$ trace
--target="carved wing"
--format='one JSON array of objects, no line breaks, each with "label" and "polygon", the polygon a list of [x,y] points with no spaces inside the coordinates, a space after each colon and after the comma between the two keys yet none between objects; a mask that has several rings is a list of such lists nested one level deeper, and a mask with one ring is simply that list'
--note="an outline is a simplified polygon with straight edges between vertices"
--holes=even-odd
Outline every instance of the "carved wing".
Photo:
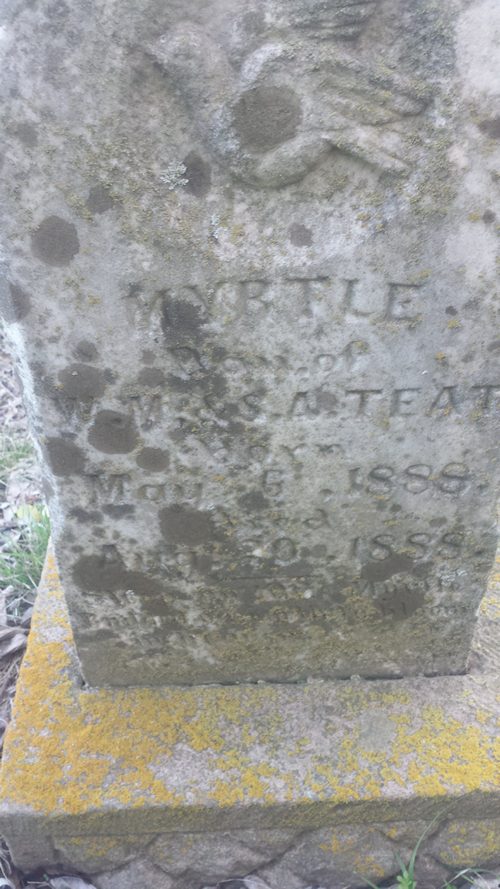
[{"label": "carved wing", "polygon": [[289,0],[288,6],[292,25],[305,31],[317,37],[350,40],[358,37],[375,10],[379,0]]},{"label": "carved wing", "polygon": [[366,65],[349,55],[336,53],[335,57],[325,62],[318,85],[321,99],[316,106],[322,119],[318,119],[317,124],[322,127],[329,127],[329,120],[333,123],[339,119],[354,121],[360,124],[376,126],[397,121],[404,117],[416,115],[422,112],[430,100],[431,94],[426,86],[400,76],[381,65],[374,64]]}]

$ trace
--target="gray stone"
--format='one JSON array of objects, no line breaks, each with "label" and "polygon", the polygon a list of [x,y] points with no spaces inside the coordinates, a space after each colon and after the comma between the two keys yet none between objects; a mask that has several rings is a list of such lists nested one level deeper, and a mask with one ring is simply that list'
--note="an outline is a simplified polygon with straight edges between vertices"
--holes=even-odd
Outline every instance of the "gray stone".
[{"label": "gray stone", "polygon": [[48,869],[58,858],[48,832],[42,831],[34,832],[30,830],[29,834],[25,833],[15,834],[11,835],[8,842],[10,854],[17,867],[21,870],[28,872],[32,870],[36,867]]},{"label": "gray stone", "polygon": [[[122,867],[141,857],[144,849],[155,839],[155,835],[145,835],[136,837],[126,836],[108,836],[103,834],[95,836],[55,836],[53,844],[52,862],[57,861],[62,869],[66,868],[70,872],[98,873]],[[33,857],[29,863],[32,867]]]},{"label": "gray stone", "polygon": [[77,1],[27,3],[9,3],[4,31],[5,149],[2,230],[6,246],[4,309],[51,488],[55,545],[84,676],[90,685],[150,685],[459,673],[465,668],[477,611],[494,557],[500,375],[495,327],[495,191],[498,187],[498,78],[494,76],[500,13],[495,0],[434,5],[427,0],[363,0],[347,8],[343,0],[231,0],[188,3],[113,1],[84,10]]},{"label": "gray stone", "polygon": [[175,883],[169,876],[146,860],[138,859],[120,869],[92,877],[96,889],[174,889]]},{"label": "gray stone", "polygon": [[477,874],[474,878],[470,883],[471,889],[499,889],[500,885],[500,875],[495,876],[493,875],[481,874]]},{"label": "gray stone", "polygon": [[495,819],[476,820],[468,824],[453,821],[442,830],[430,845],[430,852],[449,868],[461,869],[470,868],[476,869],[500,867],[500,819]]},{"label": "gray stone", "polygon": [[173,876],[182,877],[194,884],[202,882],[214,884],[222,880],[239,877],[257,869],[264,864],[282,855],[297,837],[297,830],[249,830],[231,833],[165,834],[159,837],[148,850],[151,860]]},{"label": "gray stone", "polygon": [[[398,872],[398,863],[393,844],[374,827],[367,825],[347,825],[342,827],[328,828],[308,834],[300,841],[275,864],[261,869],[258,873],[272,889],[280,889],[284,886],[290,886],[297,889],[311,884],[331,889],[344,885],[361,885],[367,881],[378,882],[385,879]],[[405,858],[405,849],[400,849],[401,854]]]}]

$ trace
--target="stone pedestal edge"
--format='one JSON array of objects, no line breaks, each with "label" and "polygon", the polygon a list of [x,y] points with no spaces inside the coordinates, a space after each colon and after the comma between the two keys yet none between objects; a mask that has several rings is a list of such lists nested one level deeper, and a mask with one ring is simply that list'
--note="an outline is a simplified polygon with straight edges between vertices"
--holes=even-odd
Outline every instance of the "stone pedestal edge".
[{"label": "stone pedestal edge", "polygon": [[500,621],[499,576],[494,574],[482,607],[481,625],[470,675],[386,681],[317,682],[285,686],[262,685],[153,689],[91,689],[82,687],[66,606],[53,556],[49,553],[15,702],[13,719],[7,733],[1,776],[0,831],[11,845],[19,863],[33,868],[54,863],[54,841],[62,838],[133,837],[212,831],[287,830],[297,834],[334,826],[429,822],[435,817],[475,821],[500,817],[500,789],[498,781],[500,692],[497,676],[493,673],[492,642]]}]

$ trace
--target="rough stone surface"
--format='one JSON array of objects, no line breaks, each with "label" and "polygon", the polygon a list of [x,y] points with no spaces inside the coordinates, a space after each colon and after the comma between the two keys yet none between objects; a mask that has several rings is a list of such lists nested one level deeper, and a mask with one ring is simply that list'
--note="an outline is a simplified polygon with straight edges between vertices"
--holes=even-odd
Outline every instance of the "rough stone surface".
[{"label": "rough stone surface", "polygon": [[158,868],[145,861],[139,859],[126,866],[94,878],[96,889],[124,889],[128,887],[135,889],[176,889],[174,880]]},{"label": "rough stone surface", "polygon": [[457,822],[452,823],[441,831],[431,846],[436,857],[448,867],[470,868],[491,867],[499,866],[500,860],[500,821],[480,820],[468,824]]},{"label": "rough stone surface", "polygon": [[56,548],[84,675],[91,685],[125,686],[461,673],[466,665],[476,613],[493,559],[500,385],[496,266],[499,171],[498,81],[500,9],[496,0],[359,0],[231,0],[184,2],[114,0],[98,3],[11,0],[6,4],[1,88],[6,92],[2,231],[6,249],[3,302],[50,485]]},{"label": "rough stone surface", "polygon": [[348,825],[334,829],[328,828],[307,834],[296,843],[279,861],[261,869],[258,873],[272,889],[280,889],[284,886],[288,886],[292,889],[302,889],[308,885],[327,886],[340,886],[355,882],[361,884],[367,879],[372,881],[386,878],[397,872],[398,866],[394,847],[391,842],[380,834],[375,827],[365,826],[361,827]]},{"label": "rough stone surface", "polygon": [[[421,889],[434,889],[461,867],[500,864],[498,682],[490,675],[368,682],[362,681],[188,689],[82,689],[66,606],[52,557],[47,564],[16,699],[14,719],[7,733],[0,783],[0,832],[6,836],[17,864],[27,871],[36,868],[91,873],[98,889],[159,887],[193,889],[255,873],[271,889],[302,889],[313,884],[330,889],[361,885],[360,875],[380,882],[398,873],[397,853],[406,859],[425,831],[418,872]],[[491,612],[496,601],[499,621],[500,574],[490,585],[487,601]]]},{"label": "rough stone surface", "polygon": [[[53,847],[50,862],[51,867],[57,866],[58,871],[90,873],[101,873],[113,871],[144,857],[144,850],[155,839],[155,835],[121,836],[60,836],[56,834],[53,839]],[[30,856],[28,865],[32,866],[33,857]]]},{"label": "rough stone surface", "polygon": [[167,834],[157,839],[148,850],[151,860],[170,874],[190,880],[195,883],[204,882],[211,885],[225,879],[239,877],[252,871],[274,859],[281,857],[297,840],[297,829],[261,831],[257,830],[228,833],[221,832],[214,837],[214,833],[180,834]]},{"label": "rough stone surface", "polygon": [[[183,833],[133,836],[60,837],[55,839],[52,866],[90,873],[97,889],[123,889],[130,886],[136,889],[195,889],[230,880],[240,880],[251,874],[250,885],[258,889],[304,889],[312,884],[331,889],[366,885],[367,880],[377,883],[395,876],[399,870],[399,861],[408,862],[416,844],[426,832],[416,863],[416,877],[420,889],[438,889],[463,868],[500,870],[500,821],[454,821],[448,824],[444,821],[433,824],[427,821],[346,825],[305,832],[297,828],[286,831],[246,830],[227,832]],[[32,865],[36,857],[25,853],[26,859]],[[253,866],[259,860],[259,869]]]}]

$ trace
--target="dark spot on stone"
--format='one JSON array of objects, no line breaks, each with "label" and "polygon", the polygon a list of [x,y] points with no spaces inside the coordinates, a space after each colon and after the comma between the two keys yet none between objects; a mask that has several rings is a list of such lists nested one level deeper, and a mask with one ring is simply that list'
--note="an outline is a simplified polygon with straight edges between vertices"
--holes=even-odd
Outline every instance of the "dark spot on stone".
[{"label": "dark spot on stone", "polygon": [[33,125],[26,122],[27,123],[21,123],[17,125],[14,132],[17,137],[26,147],[31,148],[35,147],[38,140],[38,136],[36,128]]},{"label": "dark spot on stone", "polygon": [[99,184],[90,189],[88,198],[86,202],[87,208],[93,213],[100,214],[114,207],[115,203],[108,190],[105,186]]},{"label": "dark spot on stone", "polygon": [[[226,377],[220,373],[212,373],[211,375],[207,375],[207,379],[210,392],[220,398],[227,392],[227,386],[228,386]],[[239,413],[239,407],[235,404],[227,404],[226,408],[229,414],[233,415]]]},{"label": "dark spot on stone", "polygon": [[496,340],[489,343],[487,349],[490,352],[500,352],[500,340]]},{"label": "dark spot on stone", "polygon": [[458,314],[458,310],[454,307],[450,305],[446,307],[445,312],[448,316],[455,316]]},{"label": "dark spot on stone", "polygon": [[195,152],[190,152],[186,157],[183,162],[186,169],[185,176],[188,181],[185,190],[197,197],[203,197],[209,192],[211,185],[211,169],[209,164],[200,156]]},{"label": "dark spot on stone", "polygon": [[131,590],[140,595],[158,595],[162,592],[158,580],[140,572],[127,570],[121,558],[117,552],[109,554],[82,556],[75,564],[72,572],[73,578],[78,587],[86,592],[100,592],[105,593]]},{"label": "dark spot on stone", "polygon": [[214,564],[213,555],[205,553],[198,552],[196,556],[196,560],[195,567],[197,572],[207,577],[213,575]]},{"label": "dark spot on stone", "polygon": [[21,321],[29,313],[31,306],[31,298],[20,287],[14,284],[10,284],[6,287],[0,287],[0,313],[6,322],[11,323]]},{"label": "dark spot on stone", "polygon": [[493,139],[500,139],[500,116],[498,116],[493,118],[482,121],[479,125],[480,131],[489,137]]},{"label": "dark spot on stone", "polygon": [[311,548],[307,547],[301,547],[300,552],[301,558],[305,558],[310,557],[316,558],[327,557],[327,547],[323,544],[314,544]]},{"label": "dark spot on stone", "polygon": [[135,506],[132,504],[110,504],[103,507],[103,512],[112,518],[120,518],[131,515],[135,512]]},{"label": "dark spot on stone", "polygon": [[74,352],[75,356],[81,360],[86,362],[89,361],[94,361],[98,359],[98,350],[93,342],[86,340],[81,340],[76,346]]},{"label": "dark spot on stone", "polygon": [[391,513],[396,513],[401,512],[402,508],[399,504],[393,504],[390,509]]},{"label": "dark spot on stone", "polygon": [[201,327],[206,323],[201,316],[201,309],[188,302],[171,300],[164,297],[162,303],[162,311],[161,326],[166,341],[169,346],[182,346],[189,345],[200,339]]},{"label": "dark spot on stone", "polygon": [[313,244],[313,239],[311,230],[302,224],[293,223],[289,229],[289,237],[292,244],[299,247],[310,246]]},{"label": "dark spot on stone", "polygon": [[293,577],[297,575],[306,576],[314,573],[314,568],[306,559],[298,559],[289,565],[283,565],[279,563],[272,562],[269,567],[274,569],[278,563],[280,572],[281,573],[286,576],[288,575]]},{"label": "dark spot on stone", "polygon": [[74,443],[63,438],[51,437],[46,442],[45,447],[49,464],[53,472],[57,476],[65,476],[82,473],[85,465],[85,457],[83,451]]},{"label": "dark spot on stone", "polygon": [[488,209],[483,214],[482,218],[484,223],[487,224],[492,224],[496,219],[496,214],[492,211]]},{"label": "dark spot on stone", "polygon": [[39,259],[50,266],[67,266],[79,251],[80,247],[76,227],[71,223],[57,216],[50,216],[43,220],[31,237],[32,252]]},{"label": "dark spot on stone", "polygon": [[399,581],[391,588],[386,590],[375,599],[375,603],[378,608],[384,617],[389,617],[395,621],[402,621],[407,619],[425,604],[425,590],[417,587],[414,580],[406,576],[402,576]]},{"label": "dark spot on stone", "polygon": [[430,520],[430,525],[433,527],[442,527],[446,525],[447,523],[447,519],[443,517],[439,517]]},{"label": "dark spot on stone", "polygon": [[244,93],[236,104],[233,114],[234,125],[244,146],[250,150],[267,151],[288,141],[294,137],[302,120],[302,113],[300,100],[296,93],[288,86],[258,86]]},{"label": "dark spot on stone", "polygon": [[154,388],[162,385],[165,381],[165,373],[159,368],[144,368],[139,374],[138,381],[141,385]]},{"label": "dark spot on stone", "polygon": [[155,353],[151,350],[143,350],[142,353],[142,359],[143,363],[148,364],[149,364],[153,363],[156,359]]},{"label": "dark spot on stone", "polygon": [[159,448],[147,447],[140,452],[136,460],[137,465],[142,469],[154,472],[162,471],[168,467],[170,458],[168,452]]},{"label": "dark spot on stone", "polygon": [[229,451],[235,446],[234,437],[241,435],[242,437],[247,436],[249,431],[244,423],[231,421],[228,425],[227,430],[227,434],[222,439],[224,447]]},{"label": "dark spot on stone", "polygon": [[161,533],[169,543],[193,545],[202,544],[214,540],[216,534],[211,513],[200,511],[188,506],[175,504],[161,510],[159,514]]},{"label": "dark spot on stone", "polygon": [[177,376],[173,374],[168,374],[168,384],[169,388],[181,393],[188,393],[199,387],[203,388],[203,379],[192,378],[186,379]]},{"label": "dark spot on stone", "polygon": [[144,611],[151,615],[165,617],[170,617],[167,626],[163,621],[161,626],[168,627],[168,631],[183,630],[183,626],[181,621],[175,619],[172,614],[172,608],[171,604],[161,597],[149,597],[142,602],[142,604]]},{"label": "dark spot on stone", "polygon": [[133,283],[129,285],[127,293],[127,298],[135,298],[142,293],[143,287],[138,283]]},{"label": "dark spot on stone", "polygon": [[391,579],[390,584],[377,594],[374,603],[385,617],[389,617],[396,621],[405,620],[425,604],[425,591],[422,579],[428,574],[431,566],[427,563],[416,563],[408,556],[400,554],[381,561],[371,561],[364,566],[361,573],[363,578],[372,583],[380,584]]},{"label": "dark spot on stone", "polygon": [[111,410],[103,410],[97,414],[88,436],[89,443],[98,450],[104,453],[129,453],[138,445],[138,437],[134,422],[130,416]]},{"label": "dark spot on stone", "polygon": [[368,562],[363,568],[361,573],[363,578],[373,583],[386,581],[394,575],[403,572],[412,572],[414,568],[414,562],[409,556],[403,555],[395,555],[383,560],[376,560]]},{"label": "dark spot on stone", "polygon": [[214,363],[220,363],[230,356],[226,348],[214,342],[211,346],[211,356]]},{"label": "dark spot on stone", "polygon": [[259,511],[265,509],[269,506],[269,502],[259,490],[253,490],[240,497],[238,502],[243,509],[250,512]]},{"label": "dark spot on stone", "polygon": [[61,390],[63,394],[70,398],[84,401],[100,397],[104,393],[106,386],[103,373],[98,369],[86,364],[74,364],[67,367],[58,373],[58,378],[62,388]]},{"label": "dark spot on stone", "polygon": [[316,390],[315,389],[316,401],[316,413],[324,412],[331,415],[336,415],[338,411],[338,399],[335,394],[327,390],[321,388]]},{"label": "dark spot on stone", "polygon": [[81,507],[74,507],[70,512],[70,516],[80,522],[85,524],[98,522],[102,520],[102,513],[96,510],[92,511],[88,511]]}]

